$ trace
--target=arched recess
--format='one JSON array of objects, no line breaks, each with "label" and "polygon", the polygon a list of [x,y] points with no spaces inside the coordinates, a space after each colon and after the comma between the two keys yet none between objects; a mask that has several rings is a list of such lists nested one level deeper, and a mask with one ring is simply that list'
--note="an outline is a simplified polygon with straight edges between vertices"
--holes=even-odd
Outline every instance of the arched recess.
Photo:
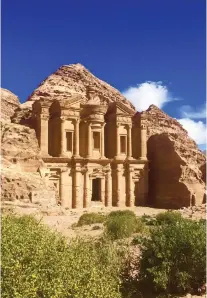
[{"label": "arched recess", "polygon": [[54,157],[58,157],[60,155],[60,151],[61,131],[61,117],[60,119],[61,113],[61,109],[60,104],[58,101],[54,101],[50,107],[49,109],[49,113],[48,132],[48,154]]}]

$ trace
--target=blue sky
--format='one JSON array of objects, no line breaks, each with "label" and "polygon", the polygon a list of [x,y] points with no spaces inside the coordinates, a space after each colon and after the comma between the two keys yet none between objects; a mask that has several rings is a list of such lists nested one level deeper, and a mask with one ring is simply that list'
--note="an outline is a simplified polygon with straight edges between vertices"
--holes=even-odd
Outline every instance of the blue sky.
[{"label": "blue sky", "polygon": [[[141,101],[145,101],[147,95],[157,99],[156,103],[172,117],[185,120],[182,124],[190,131],[194,130],[196,141],[203,149],[205,124],[204,112],[205,104],[205,15],[206,11],[205,0],[168,0],[112,1],[44,0],[26,1],[2,0],[2,87],[10,90],[19,96],[22,103],[41,81],[63,64],[81,63],[98,77],[106,81],[124,93],[139,109]],[[197,134],[202,134],[198,141]],[[186,119],[192,121],[187,123]],[[149,81],[154,83],[145,83]]]}]

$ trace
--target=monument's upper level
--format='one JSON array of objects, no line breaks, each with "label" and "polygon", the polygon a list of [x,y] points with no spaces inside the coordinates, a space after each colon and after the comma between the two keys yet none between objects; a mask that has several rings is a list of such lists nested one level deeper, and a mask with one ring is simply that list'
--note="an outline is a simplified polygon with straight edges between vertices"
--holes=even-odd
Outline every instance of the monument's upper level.
[{"label": "monument's upper level", "polygon": [[135,111],[121,102],[109,102],[103,97],[98,95],[89,86],[86,93],[86,98],[76,94],[69,99],[49,101],[43,97],[33,103],[33,122],[37,137],[43,156],[48,157],[74,157],[78,158],[81,157],[91,159],[107,158],[126,159],[146,159],[146,130],[142,123],[142,119],[135,112]]}]

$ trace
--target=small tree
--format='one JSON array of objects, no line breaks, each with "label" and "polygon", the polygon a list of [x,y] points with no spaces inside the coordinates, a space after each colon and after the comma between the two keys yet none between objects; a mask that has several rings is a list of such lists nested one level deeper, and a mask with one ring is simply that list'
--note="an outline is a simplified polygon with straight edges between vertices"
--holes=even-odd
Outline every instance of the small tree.
[{"label": "small tree", "polygon": [[141,248],[140,277],[143,285],[147,285],[148,289],[150,286],[152,290],[159,291],[164,291],[170,293],[183,293],[187,291],[192,291],[197,289],[205,283],[206,271],[206,240],[205,225],[203,221],[197,222],[185,219],[174,221],[170,224],[164,224],[151,231],[151,237],[145,239]]}]

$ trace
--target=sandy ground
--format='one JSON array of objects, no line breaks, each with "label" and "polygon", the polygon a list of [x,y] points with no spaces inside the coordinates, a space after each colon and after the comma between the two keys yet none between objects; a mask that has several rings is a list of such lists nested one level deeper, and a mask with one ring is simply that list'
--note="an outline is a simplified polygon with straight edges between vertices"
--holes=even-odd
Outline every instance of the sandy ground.
[{"label": "sandy ground", "polygon": [[[19,203],[15,205],[10,203],[4,206],[10,206],[14,211],[15,213],[20,214],[28,214],[26,215],[32,214],[39,220],[48,225],[52,228],[60,232],[65,236],[71,238],[79,236],[90,236],[95,237],[100,235],[103,231],[103,225],[97,224],[75,228],[72,225],[78,222],[78,220],[82,214],[92,212],[106,214],[116,210],[127,210],[125,208],[121,208],[111,207],[113,208],[94,207],[86,209],[78,210],[67,210],[61,207],[42,208],[38,206],[32,204],[28,205]],[[136,207],[132,208],[126,208],[130,210],[134,211],[137,216],[148,215],[155,215],[161,212],[166,211],[165,209],[158,209],[146,207]],[[96,229],[97,225],[99,228]]]}]

